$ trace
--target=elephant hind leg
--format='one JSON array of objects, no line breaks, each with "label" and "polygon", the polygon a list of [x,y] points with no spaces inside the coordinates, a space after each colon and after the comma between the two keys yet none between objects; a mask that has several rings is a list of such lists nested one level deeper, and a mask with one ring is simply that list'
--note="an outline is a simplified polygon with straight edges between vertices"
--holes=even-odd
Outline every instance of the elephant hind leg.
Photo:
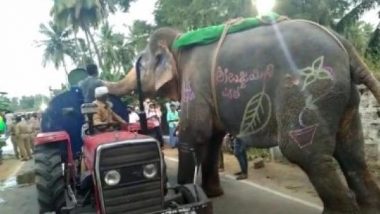
[{"label": "elephant hind leg", "polygon": [[287,152],[288,150],[281,149],[285,157],[286,157],[294,163],[300,166],[302,170],[306,173],[321,199],[324,205],[324,212],[322,213],[328,214],[332,213],[337,214],[351,214],[358,213],[358,207],[354,197],[340,179],[336,169],[336,165],[334,163],[334,159],[332,155],[324,154],[311,154],[309,157],[296,160],[294,158],[294,152]]},{"label": "elephant hind leg", "polygon": [[311,182],[315,188],[324,204],[324,209],[323,213],[328,214],[332,213],[337,214],[353,214],[359,213],[359,211],[355,198],[354,194],[344,185],[340,178],[338,174],[335,166],[333,157],[329,155],[316,155],[310,159],[308,164],[299,164],[303,170],[308,176]]},{"label": "elephant hind leg", "polygon": [[364,152],[364,143],[362,130],[359,113],[357,107],[353,107],[346,110],[341,123],[340,130],[337,135],[337,140],[338,140],[334,156],[335,156],[339,163],[346,178],[349,187],[355,192],[357,201],[362,213],[369,214],[380,213],[380,191],[368,169],[368,167],[365,161]]},{"label": "elephant hind leg", "polygon": [[[312,143],[304,144],[300,144],[301,140],[310,139],[310,135],[304,129],[302,134],[298,129],[294,131],[289,131],[287,127],[292,127],[293,125],[286,124],[286,126],[282,127],[279,145],[284,156],[290,161],[298,165],[307,175],[322,201],[324,205],[324,213],[345,214],[351,214],[358,213],[359,209],[353,193],[349,190],[340,178],[337,169],[337,165],[334,159],[333,154],[335,146],[335,135],[331,134],[326,126],[320,126],[315,131],[315,135]],[[294,133],[298,134],[295,138]]]}]

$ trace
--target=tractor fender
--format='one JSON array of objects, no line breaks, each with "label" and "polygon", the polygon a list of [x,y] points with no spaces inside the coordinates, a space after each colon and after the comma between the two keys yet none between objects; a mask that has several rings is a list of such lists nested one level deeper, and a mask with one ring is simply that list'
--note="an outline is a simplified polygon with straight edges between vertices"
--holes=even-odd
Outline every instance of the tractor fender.
[{"label": "tractor fender", "polygon": [[66,157],[63,157],[69,168],[72,176],[75,176],[75,164],[71,147],[71,142],[69,134],[65,131],[58,131],[56,132],[52,132],[40,133],[36,136],[35,141],[35,143],[34,143],[36,147],[40,145],[51,144],[56,144],[66,151],[61,151],[66,153]]}]

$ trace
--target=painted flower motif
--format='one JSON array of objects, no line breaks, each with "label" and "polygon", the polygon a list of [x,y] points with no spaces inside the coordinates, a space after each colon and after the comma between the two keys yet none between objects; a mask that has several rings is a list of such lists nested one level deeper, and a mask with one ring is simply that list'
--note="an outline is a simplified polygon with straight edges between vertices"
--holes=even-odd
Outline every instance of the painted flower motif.
[{"label": "painted flower motif", "polygon": [[314,61],[312,65],[301,70],[300,69],[301,76],[305,77],[303,88],[302,86],[302,91],[303,91],[310,85],[318,80],[333,80],[333,77],[330,70],[329,71],[325,65],[324,67],[324,56],[321,56]]}]

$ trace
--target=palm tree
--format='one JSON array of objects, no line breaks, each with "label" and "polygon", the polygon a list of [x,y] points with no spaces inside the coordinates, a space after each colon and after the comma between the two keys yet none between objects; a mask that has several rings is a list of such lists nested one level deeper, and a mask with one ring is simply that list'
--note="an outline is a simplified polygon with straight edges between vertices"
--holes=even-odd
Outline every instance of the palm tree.
[{"label": "palm tree", "polygon": [[129,30],[128,41],[129,39],[131,45],[135,48],[135,53],[139,53],[140,52],[146,47],[148,39],[149,36],[154,29],[154,26],[151,25],[145,21],[140,20],[136,20],[130,28],[129,26]]},{"label": "palm tree", "polygon": [[36,42],[38,47],[44,47],[43,61],[42,63],[44,67],[50,62],[54,64],[55,68],[57,69],[62,65],[64,69],[67,76],[68,75],[67,64],[66,66],[65,56],[70,57],[74,61],[76,57],[75,46],[75,41],[69,37],[72,31],[68,29],[64,29],[59,27],[50,21],[48,25],[42,24],[40,26],[39,32],[44,35],[46,39]]},{"label": "palm tree", "polygon": [[74,0],[70,1],[54,1],[54,4],[51,13],[54,19],[55,23],[60,26],[66,27],[70,26],[76,33],[79,28],[83,30],[85,34],[88,48],[92,57],[91,47],[90,43],[91,43],[95,51],[98,61],[100,67],[103,68],[103,64],[101,59],[101,55],[93,34],[90,28],[97,28],[99,24],[107,15],[105,5],[106,1],[98,0]]},{"label": "palm tree", "polygon": [[344,29],[349,26],[352,25],[359,20],[362,15],[366,12],[377,7],[380,1],[378,0],[352,0],[351,2],[355,4],[355,5],[349,12],[344,15],[336,25],[334,28],[340,33],[344,32]]},{"label": "palm tree", "polygon": [[112,28],[107,21],[101,28],[100,31],[99,41],[99,45],[103,55],[104,64],[107,71],[111,71],[118,72],[120,69],[117,51],[119,47],[123,45],[123,41],[124,39],[123,35],[114,33]]},{"label": "palm tree", "polygon": [[63,26],[71,26],[74,30],[75,35],[79,28],[84,31],[90,56],[92,57],[91,43],[95,51],[98,61],[100,67],[104,69],[102,58],[102,56],[95,40],[92,30],[97,28],[101,22],[105,20],[109,13],[113,13],[119,9],[125,12],[129,9],[130,3],[135,0],[69,0],[71,1],[64,0],[59,1],[55,1],[52,9],[51,14],[54,18],[54,20],[58,25]]},{"label": "palm tree", "polygon": [[126,43],[126,39],[123,34],[113,32],[113,28],[106,22],[101,28],[99,38],[100,38],[99,45],[101,50],[103,54],[103,57],[105,69],[102,74],[104,74],[104,78],[110,80],[110,76],[115,76],[116,79],[120,78],[124,73],[130,69],[133,58],[134,57],[133,50],[130,45]]}]

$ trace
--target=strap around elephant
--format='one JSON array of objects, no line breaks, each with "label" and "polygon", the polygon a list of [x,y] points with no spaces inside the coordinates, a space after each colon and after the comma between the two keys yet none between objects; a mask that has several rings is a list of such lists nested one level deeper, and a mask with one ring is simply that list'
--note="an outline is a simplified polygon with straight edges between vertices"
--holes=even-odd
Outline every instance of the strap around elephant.
[{"label": "strap around elephant", "polygon": [[[245,20],[242,18],[238,18],[227,21],[224,26],[225,26],[222,34],[215,49],[212,60],[211,73],[211,94],[214,108],[218,123],[221,125],[221,119],[219,110],[217,97],[216,93],[215,72],[216,68],[216,64],[218,57],[220,49],[221,48],[231,26],[232,26],[236,25]],[[287,17],[281,16],[282,17],[278,17],[274,20],[269,18],[271,17],[267,17],[260,20],[262,24],[263,25],[267,25],[277,23],[288,19]]]}]

